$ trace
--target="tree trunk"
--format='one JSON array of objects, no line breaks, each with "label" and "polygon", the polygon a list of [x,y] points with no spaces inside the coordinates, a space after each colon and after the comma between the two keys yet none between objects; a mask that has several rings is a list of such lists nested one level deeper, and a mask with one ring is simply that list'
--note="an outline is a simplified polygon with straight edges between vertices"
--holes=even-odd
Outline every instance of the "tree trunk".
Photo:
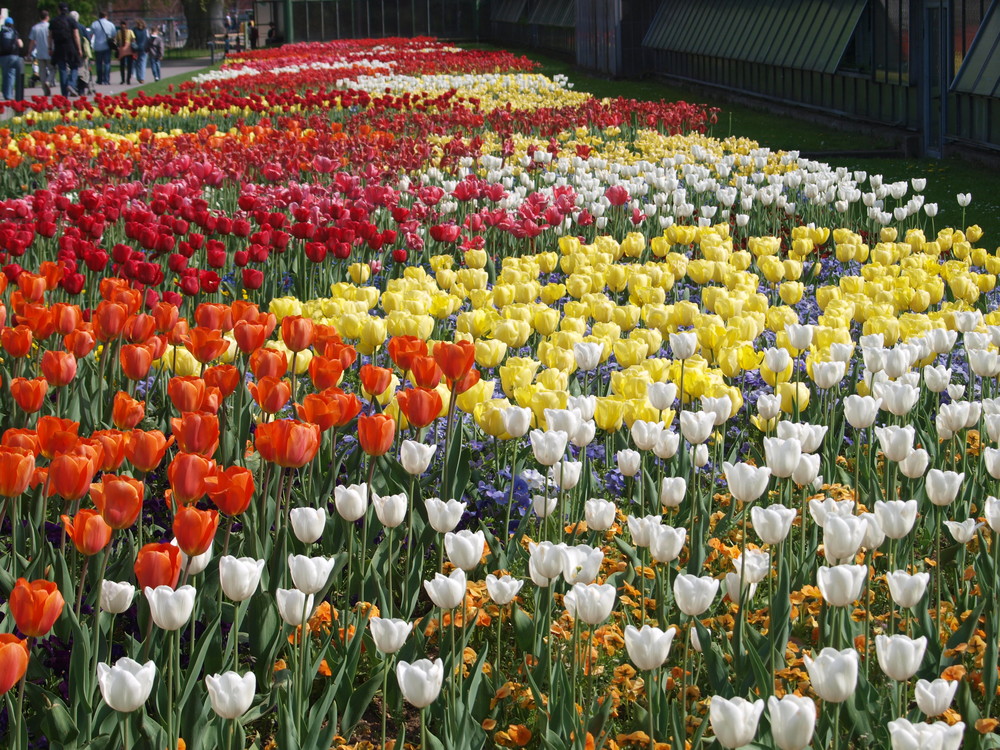
[{"label": "tree trunk", "polygon": [[225,33],[225,28],[223,6],[223,0],[181,0],[188,27],[188,37],[186,47],[194,49],[204,49],[215,34]]}]

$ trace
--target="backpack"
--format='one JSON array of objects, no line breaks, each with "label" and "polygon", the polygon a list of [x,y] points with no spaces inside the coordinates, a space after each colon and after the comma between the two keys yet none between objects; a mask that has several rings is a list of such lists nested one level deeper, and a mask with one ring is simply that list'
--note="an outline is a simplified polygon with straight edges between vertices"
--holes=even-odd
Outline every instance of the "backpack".
[{"label": "backpack", "polygon": [[16,44],[18,37],[16,29],[12,25],[4,24],[0,29],[0,55],[9,55],[16,54],[17,48]]},{"label": "backpack", "polygon": [[137,53],[143,53],[147,51],[148,39],[148,32],[144,29],[136,29],[134,32],[135,37],[132,46],[133,51]]}]

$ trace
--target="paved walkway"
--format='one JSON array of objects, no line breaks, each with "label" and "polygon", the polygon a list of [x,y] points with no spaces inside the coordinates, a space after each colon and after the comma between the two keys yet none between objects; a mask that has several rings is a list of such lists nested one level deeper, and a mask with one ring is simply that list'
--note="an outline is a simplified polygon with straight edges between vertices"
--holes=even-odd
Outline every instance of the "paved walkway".
[{"label": "paved walkway", "polygon": [[[210,65],[210,58],[173,59],[163,60],[161,64],[161,79],[182,75],[190,75]],[[102,85],[97,88],[99,93],[107,95],[115,95],[123,91],[138,89],[149,86],[154,83],[151,70],[147,67],[144,84],[139,85],[133,75],[132,85],[120,85],[121,79],[117,60],[112,60],[111,85]],[[30,99],[35,96],[44,96],[43,89],[39,86],[26,88],[24,93],[25,99]],[[56,84],[53,88],[54,93],[59,91],[57,74]]]}]

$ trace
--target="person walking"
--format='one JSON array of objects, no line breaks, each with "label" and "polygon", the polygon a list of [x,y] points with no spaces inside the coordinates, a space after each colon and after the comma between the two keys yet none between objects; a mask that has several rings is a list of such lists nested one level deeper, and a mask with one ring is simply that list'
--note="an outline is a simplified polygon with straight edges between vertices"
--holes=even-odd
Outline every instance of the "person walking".
[{"label": "person walking", "polygon": [[23,78],[23,59],[21,55],[23,43],[14,25],[13,18],[7,15],[0,29],[0,75],[2,75],[2,93],[5,100],[13,100],[17,89],[16,83],[18,75]]},{"label": "person walking", "polygon": [[148,55],[149,34],[144,20],[140,19],[135,22],[134,35],[132,43],[132,48],[135,58],[133,62],[133,71],[138,83],[143,85],[145,78],[145,73]]},{"label": "person walking", "polygon": [[87,93],[94,94],[94,83],[91,66],[94,57],[91,39],[91,32],[89,28],[80,23],[78,11],[74,10],[69,13],[78,30],[81,43],[81,58],[77,76],[77,92],[82,96]]},{"label": "person walking", "polygon": [[149,45],[149,55],[151,71],[155,81],[159,81],[161,76],[161,62],[163,58],[165,49],[163,38],[158,28],[154,27],[151,31]]},{"label": "person walking", "polygon": [[59,15],[50,22],[49,35],[50,55],[59,72],[61,94],[65,97],[77,94],[77,71],[82,63],[83,53],[81,37],[76,22],[71,18],[68,4],[64,2],[59,5]]},{"label": "person walking", "polygon": [[40,21],[33,26],[29,33],[29,41],[27,55],[29,60],[33,54],[38,64],[38,74],[45,97],[51,96],[51,88],[55,81],[55,69],[52,62],[49,50],[49,12],[43,9],[40,14]]},{"label": "person walking", "polygon": [[131,85],[133,56],[132,45],[134,38],[134,34],[132,30],[128,28],[128,21],[123,20],[118,30],[116,38],[118,49],[118,53],[121,81],[121,85]]},{"label": "person walking", "polygon": [[110,85],[112,47],[115,43],[116,28],[107,18],[107,12],[101,11],[98,18],[91,26],[92,41],[96,64],[96,76],[98,85]]}]

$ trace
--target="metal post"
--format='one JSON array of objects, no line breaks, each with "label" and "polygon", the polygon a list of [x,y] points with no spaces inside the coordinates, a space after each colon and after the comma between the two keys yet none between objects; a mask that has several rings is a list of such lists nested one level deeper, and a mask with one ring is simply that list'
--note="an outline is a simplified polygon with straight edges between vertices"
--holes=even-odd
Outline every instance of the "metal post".
[{"label": "metal post", "polygon": [[294,42],[292,4],[292,0],[284,0],[284,12],[285,30],[284,39],[285,43],[290,43]]}]

